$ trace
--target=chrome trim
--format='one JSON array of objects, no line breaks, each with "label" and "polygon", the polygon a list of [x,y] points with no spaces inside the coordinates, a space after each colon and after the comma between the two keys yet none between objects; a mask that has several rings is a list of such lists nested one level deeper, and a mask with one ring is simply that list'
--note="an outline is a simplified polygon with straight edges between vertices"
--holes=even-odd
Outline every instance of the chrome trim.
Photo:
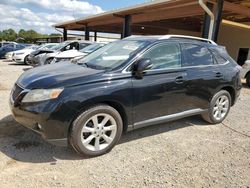
[{"label": "chrome trim", "polygon": [[[153,72],[162,71],[166,70],[166,71],[170,70],[169,71],[173,70],[180,71],[183,69],[194,68],[201,68],[210,67],[221,66],[225,65],[229,63],[229,61],[225,62],[227,63],[221,64],[205,65],[192,66],[188,66],[175,68],[167,68],[157,69],[149,70],[145,70],[145,74],[147,72]],[[131,71],[126,71],[127,68],[128,70],[129,66],[131,66],[132,62],[131,64],[125,68],[122,72],[123,73],[131,73]]]},{"label": "chrome trim", "polygon": [[[226,59],[227,61],[225,63],[221,64],[218,63],[210,65],[206,65],[190,66],[184,66],[183,68],[183,66],[175,68],[167,68],[157,69],[149,70],[145,70],[145,74],[147,72],[157,71],[166,70],[180,70],[190,68],[197,68],[197,67],[199,68],[215,66],[222,66],[227,64],[231,62],[230,61]],[[143,51],[136,55],[129,65],[126,66],[122,71],[122,73],[130,73],[133,71],[128,71],[128,68],[137,60],[144,54],[150,50],[154,47],[158,45],[162,45],[164,43],[158,43],[156,44],[151,46],[147,49],[144,51]],[[171,43],[171,41],[168,42]],[[211,54],[213,55],[212,52]],[[181,52],[182,54],[182,51]],[[182,66],[182,63],[181,64]]]},{"label": "chrome trim", "polygon": [[173,114],[159,117],[142,121],[140,122],[134,123],[133,128],[134,129],[136,129],[152,125],[157,124],[158,124],[162,123],[179,119],[190,116],[195,115],[197,115],[203,113],[207,111],[207,109],[206,109],[196,108],[198,109],[194,109],[185,111],[178,113]]}]

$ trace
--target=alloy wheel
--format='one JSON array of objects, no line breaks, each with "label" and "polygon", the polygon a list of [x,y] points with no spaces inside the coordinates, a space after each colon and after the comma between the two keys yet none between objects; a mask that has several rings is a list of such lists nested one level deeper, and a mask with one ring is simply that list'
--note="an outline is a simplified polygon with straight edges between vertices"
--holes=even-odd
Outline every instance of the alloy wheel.
[{"label": "alloy wheel", "polygon": [[229,109],[229,99],[226,95],[222,95],[216,100],[213,110],[213,117],[218,121],[222,120],[227,114]]},{"label": "alloy wheel", "polygon": [[93,116],[87,120],[83,127],[81,131],[81,141],[84,146],[87,149],[91,151],[99,151],[104,149],[110,145],[114,139],[116,135],[117,129],[117,123],[114,118],[110,115],[105,113],[100,113]]}]

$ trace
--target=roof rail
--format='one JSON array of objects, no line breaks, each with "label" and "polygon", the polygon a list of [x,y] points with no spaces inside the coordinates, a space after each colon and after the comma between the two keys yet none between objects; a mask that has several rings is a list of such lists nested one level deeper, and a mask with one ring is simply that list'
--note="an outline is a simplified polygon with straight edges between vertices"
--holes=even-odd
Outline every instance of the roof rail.
[{"label": "roof rail", "polygon": [[209,39],[208,39],[197,37],[182,35],[164,35],[166,36],[162,36],[162,37],[158,39],[165,39],[176,38],[180,38],[187,39],[196,40],[209,43],[215,45],[217,45],[215,42]]}]

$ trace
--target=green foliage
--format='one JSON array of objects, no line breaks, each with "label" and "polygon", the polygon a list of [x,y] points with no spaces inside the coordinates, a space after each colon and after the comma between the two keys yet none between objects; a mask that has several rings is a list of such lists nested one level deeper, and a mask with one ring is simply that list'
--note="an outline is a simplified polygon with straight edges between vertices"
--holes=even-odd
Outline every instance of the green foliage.
[{"label": "green foliage", "polygon": [[37,38],[45,38],[51,36],[61,36],[61,34],[55,33],[51,33],[50,35],[37,33],[36,31],[32,30],[28,30],[20,29],[17,34],[13,29],[5,29],[7,30],[0,31],[0,41],[4,40],[7,41],[14,41],[28,43],[33,43],[35,42]]},{"label": "green foliage", "polygon": [[12,29],[6,29],[8,30],[4,30],[1,32],[1,36],[2,40],[13,41],[17,38],[17,33]]}]

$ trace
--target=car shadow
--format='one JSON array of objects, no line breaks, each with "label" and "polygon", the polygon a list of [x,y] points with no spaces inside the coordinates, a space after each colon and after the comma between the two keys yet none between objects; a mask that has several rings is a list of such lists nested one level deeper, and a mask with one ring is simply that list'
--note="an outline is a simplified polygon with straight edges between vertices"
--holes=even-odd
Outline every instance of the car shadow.
[{"label": "car shadow", "polygon": [[[17,161],[31,163],[51,163],[51,165],[56,164],[57,159],[70,160],[79,160],[88,159],[88,157],[81,157],[74,151],[70,148],[53,146],[42,139],[42,138],[31,131],[23,127],[13,119],[12,115],[9,115],[0,120],[0,152],[4,153],[7,156]],[[147,127],[125,133],[118,144],[124,144],[128,142],[147,137],[178,129],[184,128],[189,126],[198,125],[203,126],[207,124],[198,117],[200,116],[196,116],[183,119],[178,121],[161,124]]]},{"label": "car shadow", "polygon": [[23,71],[27,71],[33,68],[23,68]]},{"label": "car shadow", "polygon": [[16,66],[29,66],[27,64],[21,63],[10,63],[7,65]]}]

